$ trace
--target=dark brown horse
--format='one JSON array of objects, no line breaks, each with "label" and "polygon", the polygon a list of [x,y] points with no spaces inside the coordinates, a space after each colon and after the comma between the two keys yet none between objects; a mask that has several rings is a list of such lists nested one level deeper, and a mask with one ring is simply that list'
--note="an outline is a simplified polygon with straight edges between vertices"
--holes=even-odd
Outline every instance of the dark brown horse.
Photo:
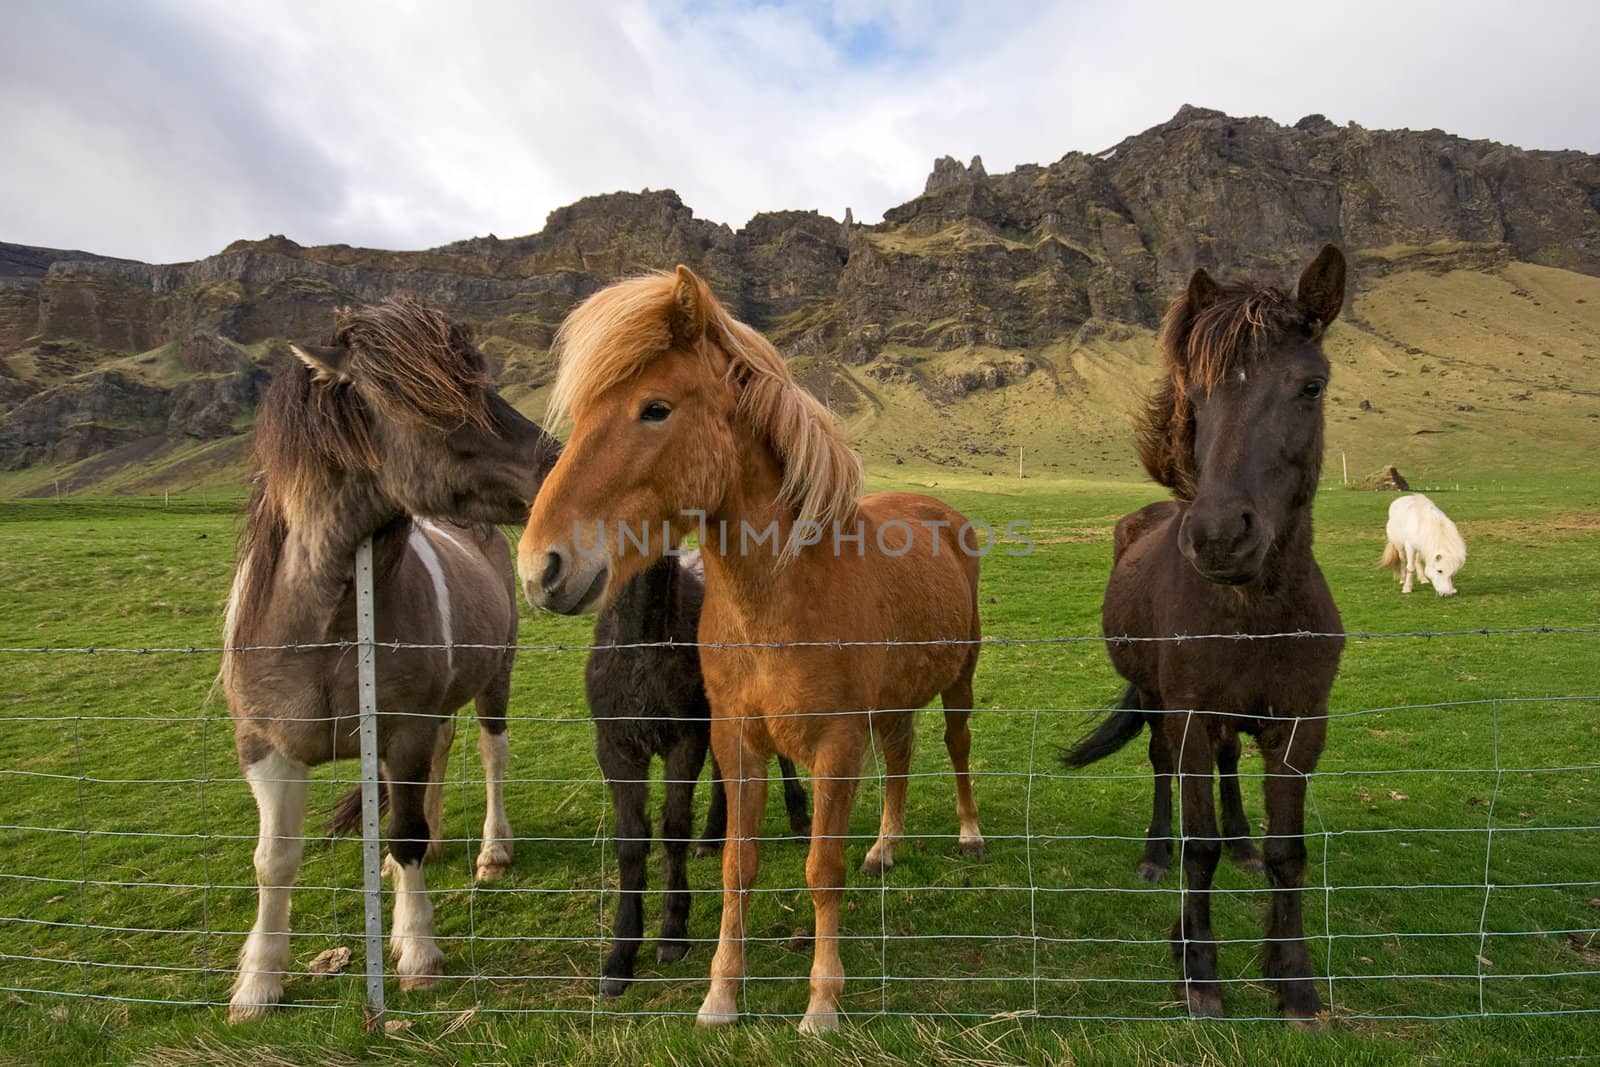
[{"label": "dark brown horse", "polygon": [[290,965],[289,898],[301,859],[308,767],[358,754],[357,656],[339,643],[356,638],[353,572],[357,543],[373,536],[376,639],[433,647],[380,649],[377,659],[380,754],[388,772],[391,807],[389,845],[395,904],[391,941],[402,989],[429,985],[443,973],[422,873],[423,855],[439,832],[439,782],[459,706],[475,701],[489,798],[478,876],[491,878],[510,860],[512,842],[500,794],[507,752],[505,722],[517,612],[508,544],[493,524],[520,521],[560,450],[555,441],[497,394],[465,328],[408,299],[339,313],[333,345],[295,345],[295,360],[278,374],[258,413],[254,440],[261,471],[248,509],[226,618],[222,684],[233,717],[239,762],[257,803],[261,827],[254,857],[260,910],[243,949],[231,997],[230,1022],[257,1017],[279,1001]]},{"label": "dark brown horse", "polygon": [[[657,949],[658,962],[675,962],[688,953],[687,926],[691,903],[686,862],[692,834],[692,802],[710,742],[710,714],[696,642],[704,592],[704,575],[698,552],[661,559],[632,579],[607,602],[596,620],[594,644],[585,669],[585,695],[595,722],[597,758],[613,799],[620,890],[612,949],[602,967],[602,996],[621,996],[632,977],[643,933],[642,907],[651,830],[647,811],[652,758],[661,757],[666,776],[661,838],[666,857],[666,886]],[[726,824],[726,797],[721,774],[714,762],[710,813],[697,855],[720,852]],[[792,761],[780,758],[791,831],[801,838],[809,837],[807,798]]]},{"label": "dark brown horse", "polygon": [[[1118,523],[1118,554],[1103,605],[1103,625],[1114,666],[1130,682],[1129,699],[1068,761],[1100,756],[1137,735],[1148,715],[1159,722],[1151,751],[1158,772],[1175,767],[1179,778],[1180,860],[1186,882],[1171,945],[1180,964],[1184,1003],[1194,1016],[1223,1014],[1210,915],[1210,889],[1221,848],[1211,782],[1220,755],[1236,751],[1240,731],[1257,736],[1265,763],[1265,864],[1270,887],[1263,966],[1286,1018],[1311,1021],[1322,1009],[1302,925],[1304,793],[1325,742],[1327,703],[1344,642],[1339,636],[1141,641],[1117,640],[1207,634],[1339,633],[1341,618],[1312,552],[1312,507],[1323,455],[1323,400],[1330,369],[1320,341],[1344,302],[1345,261],[1330,245],[1303,271],[1295,296],[1276,288],[1218,284],[1202,269],[1167,313],[1161,336],[1167,379],[1152,397],[1142,420],[1139,451],[1147,472],[1178,499],[1148,506]],[[1228,836],[1248,833],[1239,812]]]}]

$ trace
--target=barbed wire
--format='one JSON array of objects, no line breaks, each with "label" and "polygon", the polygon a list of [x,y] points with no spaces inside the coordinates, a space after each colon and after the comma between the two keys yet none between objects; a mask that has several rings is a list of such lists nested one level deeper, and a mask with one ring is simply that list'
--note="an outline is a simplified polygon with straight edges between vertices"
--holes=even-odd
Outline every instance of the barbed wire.
[{"label": "barbed wire", "polygon": [[[379,651],[442,651],[591,652],[600,650],[675,649],[716,650],[770,649],[834,649],[876,647],[1009,647],[1096,644],[1181,643],[1196,641],[1256,641],[1316,639],[1370,640],[1516,636],[1525,635],[1600,636],[1600,626],[1537,625],[1517,627],[1484,627],[1438,630],[1372,631],[1360,630],[1330,631],[1295,630],[1261,633],[1227,632],[1163,635],[1060,635],[1029,637],[990,636],[956,639],[799,640],[724,642],[689,642],[667,641],[595,644],[578,642],[501,643],[440,643],[393,641],[374,641]],[[364,647],[359,640],[345,639],[277,644],[157,646],[84,645],[80,646],[0,646],[0,654],[94,655],[99,654],[153,655],[244,654],[259,652],[353,650]]]}]

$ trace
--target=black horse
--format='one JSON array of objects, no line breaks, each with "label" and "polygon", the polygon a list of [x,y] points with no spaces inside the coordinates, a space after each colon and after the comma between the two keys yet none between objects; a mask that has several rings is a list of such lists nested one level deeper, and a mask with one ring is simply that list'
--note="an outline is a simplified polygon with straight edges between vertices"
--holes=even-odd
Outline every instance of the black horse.
[{"label": "black horse", "polygon": [[[643,931],[642,901],[646,887],[646,861],[652,835],[647,813],[651,759],[660,755],[665,769],[665,802],[661,838],[666,854],[666,890],[656,958],[663,963],[681,959],[688,952],[687,923],[690,906],[685,858],[692,838],[692,799],[709,748],[710,714],[695,644],[705,585],[697,553],[659,560],[624,587],[600,612],[585,676],[587,701],[595,721],[598,762],[613,796],[621,894],[614,925],[614,946],[603,966],[602,996],[621,996],[632,977]],[[810,834],[807,798],[791,760],[780,759],[787,811],[793,832],[802,839]],[[726,828],[726,796],[714,759],[711,807],[697,856],[718,852]]]},{"label": "black horse", "polygon": [[[1163,771],[1178,771],[1182,830],[1180,860],[1186,881],[1171,947],[1181,966],[1183,1000],[1192,1015],[1220,1016],[1223,1010],[1210,917],[1210,887],[1221,849],[1212,785],[1216,765],[1236,769],[1239,732],[1257,736],[1265,764],[1265,864],[1270,886],[1262,967],[1287,1018],[1309,1022],[1323,1010],[1303,930],[1304,806],[1307,784],[1325,744],[1328,699],[1343,647],[1340,615],[1312,552],[1312,507],[1323,457],[1323,402],[1330,366],[1320,347],[1324,331],[1342,309],[1346,262],[1330,245],[1302,273],[1294,296],[1276,287],[1221,286],[1200,269],[1167,313],[1162,336],[1166,380],[1151,399],[1141,425],[1140,456],[1149,474],[1177,499],[1146,507],[1118,524],[1118,552],[1101,613],[1111,659],[1131,687],[1121,709],[1066,759],[1075,764],[1106,754],[1136,736],[1148,718],[1158,724],[1150,752],[1161,784]],[[1228,838],[1247,833],[1237,803],[1237,778],[1224,773],[1225,833]],[[1299,632],[1319,636],[1175,641],[1119,640],[1209,634],[1267,635]]]}]

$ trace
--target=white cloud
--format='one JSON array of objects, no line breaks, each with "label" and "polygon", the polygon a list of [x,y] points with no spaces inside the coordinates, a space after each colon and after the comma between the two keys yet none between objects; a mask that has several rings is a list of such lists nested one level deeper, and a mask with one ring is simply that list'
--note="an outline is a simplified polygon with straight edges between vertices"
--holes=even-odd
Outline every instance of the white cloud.
[{"label": "white cloud", "polygon": [[1600,32],[1600,4],[1526,4],[1512,20],[1500,13],[1362,2],[1302,10],[1263,2],[1215,5],[864,3],[530,5],[498,0],[459,5],[346,1],[322,5],[245,0],[224,5],[175,0],[159,6],[28,5],[12,10],[0,52],[0,238],[157,259],[200,257],[238,237],[283,232],[298,240],[416,248],[489,231],[505,236],[538,230],[549,210],[591,193],[672,186],[698,214],[738,226],[757,210],[812,208],[869,219],[917,194],[934,156],[983,154],[991,172],[1102,148],[1167,117],[1183,102],[1291,121],[1314,110],[1369,126],[1432,127],[1534,147],[1600,148],[1592,114],[1600,77],[1585,50]]}]

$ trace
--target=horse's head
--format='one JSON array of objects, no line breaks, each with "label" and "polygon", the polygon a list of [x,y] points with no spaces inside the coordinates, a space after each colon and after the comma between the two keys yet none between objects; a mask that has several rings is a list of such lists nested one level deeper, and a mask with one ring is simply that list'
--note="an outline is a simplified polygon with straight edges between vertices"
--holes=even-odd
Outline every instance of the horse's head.
[{"label": "horse's head", "polygon": [[746,465],[770,461],[781,473],[780,497],[802,519],[827,520],[853,504],[860,485],[859,460],[833,431],[830,415],[791,378],[780,355],[760,334],[727,313],[695,273],[680,265],[675,273],[648,275],[619,282],[592,296],[570,315],[557,336],[560,365],[549,411],[573,417],[573,433],[532,509],[519,549],[519,568],[529,602],[566,615],[596,610],[609,588],[618,589],[725,506]]},{"label": "horse's head", "polygon": [[1141,455],[1153,477],[1192,502],[1179,530],[1180,550],[1204,578],[1222,584],[1247,584],[1259,577],[1268,554],[1296,513],[1310,505],[1320,473],[1323,441],[1323,402],[1330,366],[1321,349],[1322,334],[1343,306],[1346,261],[1331,244],[1304,270],[1293,297],[1279,289],[1219,285],[1202,269],[1196,270],[1185,293],[1167,312],[1162,339],[1169,380],[1152,400],[1141,439]]},{"label": "horse's head", "polygon": [[457,521],[507,523],[520,522],[559,452],[559,444],[497,393],[467,328],[407,297],[339,312],[332,345],[298,344],[291,347],[299,362],[271,414],[258,429],[268,452],[294,446],[319,456],[324,467],[348,484],[365,479],[378,500],[409,514]]}]

